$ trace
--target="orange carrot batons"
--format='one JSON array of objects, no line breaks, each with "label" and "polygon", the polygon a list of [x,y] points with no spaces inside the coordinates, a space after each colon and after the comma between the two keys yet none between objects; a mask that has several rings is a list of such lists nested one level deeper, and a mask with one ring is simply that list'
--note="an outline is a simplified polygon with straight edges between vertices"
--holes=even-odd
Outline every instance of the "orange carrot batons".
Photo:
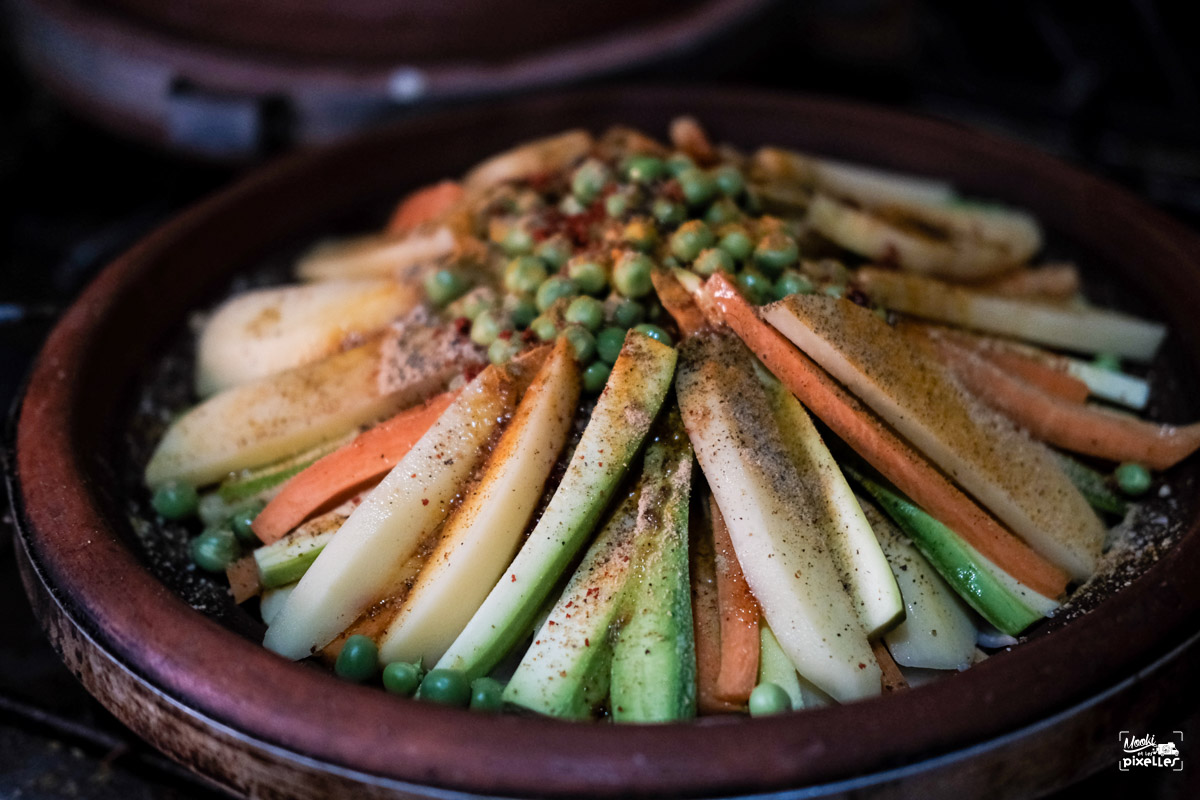
[{"label": "orange carrot batons", "polygon": [[763,322],[726,277],[718,273],[708,280],[700,304],[707,313],[719,314],[780,381],[837,435],[922,508],[956,532],[1008,574],[1035,591],[1052,598],[1062,595],[1069,581],[1066,572],[1041,557],[968,498],[923,457],[772,327]]},{"label": "orange carrot batons", "polygon": [[269,543],[277,540],[317,510],[339,496],[374,478],[382,477],[400,460],[457,396],[457,392],[447,392],[433,398],[425,404],[405,410],[361,434],[343,447],[321,458],[289,480],[254,520],[252,529],[261,541]]}]

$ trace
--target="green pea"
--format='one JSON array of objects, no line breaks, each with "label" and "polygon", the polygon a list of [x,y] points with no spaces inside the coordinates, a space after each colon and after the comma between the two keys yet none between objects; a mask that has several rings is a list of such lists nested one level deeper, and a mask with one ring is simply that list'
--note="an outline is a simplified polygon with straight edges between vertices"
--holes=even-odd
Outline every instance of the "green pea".
[{"label": "green pea", "polygon": [[594,159],[588,159],[576,169],[572,176],[571,183],[572,194],[584,205],[589,205],[594,201],[611,177],[608,167],[601,161]]},{"label": "green pea", "polygon": [[231,515],[230,506],[220,496],[219,492],[214,491],[200,496],[196,511],[198,516],[203,524],[208,527],[219,527],[225,524]]},{"label": "green pea", "polygon": [[559,202],[558,210],[563,214],[567,216],[574,216],[582,214],[587,210],[574,195],[567,195]]},{"label": "green pea", "polygon": [[614,192],[606,197],[604,202],[605,212],[608,217],[615,219],[622,217],[628,212],[631,199],[629,194],[622,192]]},{"label": "green pea", "polygon": [[200,500],[197,490],[194,486],[180,481],[169,481],[156,489],[151,498],[151,505],[158,514],[167,519],[176,520],[186,518],[197,511]]},{"label": "green pea", "polygon": [[460,316],[473,320],[482,312],[496,307],[497,301],[494,291],[487,287],[480,287],[469,292],[457,301],[455,301],[454,306]]},{"label": "green pea", "polygon": [[822,293],[827,296],[837,299],[844,297],[845,293],[845,287],[836,284],[826,286],[822,289]]},{"label": "green pea", "polygon": [[731,256],[725,251],[719,248],[708,248],[701,252],[692,265],[692,270],[699,275],[707,277],[712,275],[719,271],[730,273],[734,271],[735,265]]},{"label": "green pea", "polygon": [[790,697],[784,689],[776,684],[767,682],[759,684],[752,692],[749,699],[749,712],[752,717],[757,717],[777,714],[792,710],[792,705]]},{"label": "green pea", "polygon": [[778,276],[783,270],[796,262],[799,256],[798,246],[793,238],[784,233],[776,231],[768,234],[761,239],[754,250],[754,263],[765,273],[772,276]]},{"label": "green pea", "polygon": [[571,301],[564,314],[565,321],[570,324],[578,324],[591,331],[597,331],[604,322],[604,307],[602,301],[589,296],[580,296]]},{"label": "green pea", "polygon": [[473,342],[484,347],[489,346],[505,328],[499,313],[493,310],[488,310],[479,314],[472,323],[470,337]]},{"label": "green pea", "polygon": [[529,327],[539,339],[544,342],[553,340],[558,336],[558,329],[556,324],[553,319],[543,314],[534,319],[531,323]]},{"label": "green pea", "polygon": [[499,365],[506,363],[514,357],[521,349],[521,344],[517,337],[510,336],[506,338],[501,337],[494,340],[488,348],[488,356],[489,360],[492,364]]},{"label": "green pea", "polygon": [[714,236],[711,230],[702,220],[692,220],[683,224],[672,234],[669,244],[672,254],[684,262],[691,262],[705,249],[713,244]]},{"label": "green pea", "polygon": [[602,292],[608,285],[607,273],[603,265],[593,258],[579,257],[570,261],[567,268],[568,276],[578,287],[580,291],[589,294],[596,294]]},{"label": "green pea", "polygon": [[1120,357],[1113,353],[1098,353],[1094,358],[1092,363],[1096,367],[1100,369],[1112,372],[1120,372],[1122,368]]},{"label": "green pea", "polygon": [[772,294],[775,299],[779,300],[794,294],[811,294],[815,289],[808,277],[794,270],[787,270],[775,281]]},{"label": "green pea", "polygon": [[720,192],[729,197],[736,197],[741,194],[745,187],[745,181],[741,172],[737,167],[730,165],[725,165],[715,169],[713,177]]},{"label": "green pea", "polygon": [[588,365],[582,372],[582,383],[584,391],[591,394],[598,394],[604,389],[612,369],[611,365],[600,360],[597,360]]},{"label": "green pea", "polygon": [[470,287],[462,277],[450,269],[439,269],[429,274],[424,281],[424,287],[429,300],[437,306],[442,307],[464,294]]},{"label": "green pea", "polygon": [[552,276],[544,281],[537,289],[536,296],[536,306],[538,310],[544,313],[560,299],[573,297],[579,294],[579,288],[575,282],[568,278],[561,276]]},{"label": "green pea", "polygon": [[651,277],[653,263],[650,258],[645,255],[637,253],[624,253],[618,260],[614,267],[613,274],[613,285],[620,294],[630,298],[639,298],[650,294],[653,288]]},{"label": "green pea", "polygon": [[718,191],[717,183],[711,175],[700,169],[694,167],[680,172],[676,177],[688,207],[697,207],[705,205],[713,199]]},{"label": "green pea", "polygon": [[596,349],[595,336],[588,330],[578,325],[571,325],[564,329],[560,335],[566,338],[572,347],[576,359],[580,364],[585,364],[591,361],[595,355]]},{"label": "green pea", "polygon": [[231,517],[229,523],[236,537],[243,543],[256,545],[262,544],[252,529],[253,522],[265,505],[261,502],[257,501],[239,509]]},{"label": "green pea", "polygon": [[1118,487],[1126,494],[1132,496],[1139,496],[1145,494],[1149,489],[1152,483],[1152,477],[1149,471],[1144,465],[1134,462],[1123,462],[1115,470],[1115,476]]},{"label": "green pea", "polygon": [[471,694],[471,688],[464,673],[455,669],[438,668],[429,671],[421,683],[418,696],[423,699],[451,706],[464,707],[468,705]]},{"label": "green pea", "polygon": [[335,672],[339,677],[356,682],[363,682],[374,676],[377,670],[378,650],[374,641],[370,637],[355,634],[347,638],[336,660],[334,668]]},{"label": "green pea", "polygon": [[511,260],[506,266],[504,276],[504,285],[507,290],[514,293],[534,293],[548,276],[545,263],[541,259],[531,256],[520,256]]},{"label": "green pea", "polygon": [[522,295],[509,295],[505,297],[504,310],[514,326],[518,329],[525,329],[538,314],[539,309],[532,298]]},{"label": "green pea", "polygon": [[695,163],[690,157],[683,153],[673,153],[665,163],[666,171],[672,176],[677,177],[681,173],[696,167]]},{"label": "green pea", "polygon": [[676,225],[682,223],[686,218],[686,209],[680,204],[665,198],[659,198],[654,201],[651,211],[653,215],[658,222],[664,225]]},{"label": "green pea", "polygon": [[509,256],[514,256],[531,253],[534,247],[534,241],[530,232],[518,225],[512,225],[505,233],[500,242],[501,249]]},{"label": "green pea", "polygon": [[748,301],[756,305],[760,305],[766,302],[772,291],[772,283],[770,279],[761,273],[751,269],[746,269],[737,275],[736,282],[739,288]]},{"label": "green pea", "polygon": [[726,233],[721,239],[718,246],[727,253],[736,261],[742,262],[749,258],[754,248],[754,243],[744,230],[735,229]]},{"label": "green pea", "polygon": [[476,711],[493,712],[501,710],[503,704],[502,699],[504,685],[492,677],[481,677],[472,681],[470,685],[470,693],[469,708]]},{"label": "green pea", "polygon": [[562,236],[555,236],[542,241],[535,249],[534,254],[553,269],[558,270],[571,257],[572,251],[571,244]]},{"label": "green pea", "polygon": [[645,185],[661,178],[667,171],[667,165],[659,158],[647,155],[637,155],[631,157],[625,162],[624,173],[627,179],[635,183]]},{"label": "green pea", "polygon": [[407,697],[412,696],[420,685],[424,672],[419,664],[410,662],[392,662],[385,666],[382,673],[382,681],[385,689],[391,693]]},{"label": "green pea", "polygon": [[627,329],[637,324],[643,320],[645,315],[644,305],[634,300],[626,299],[619,302],[613,309],[612,320],[615,325],[621,328]]},{"label": "green pea", "polygon": [[202,569],[209,572],[220,573],[241,555],[241,547],[232,531],[224,528],[211,528],[204,531],[190,542],[190,552],[193,562]]},{"label": "green pea", "polygon": [[626,335],[626,330],[618,327],[605,327],[596,336],[596,346],[597,354],[600,360],[610,365],[615,363],[623,346]]},{"label": "green pea", "polygon": [[654,248],[659,240],[658,230],[650,220],[645,218],[635,218],[627,223],[622,233],[622,239],[633,248],[645,252]]},{"label": "green pea", "polygon": [[668,332],[660,326],[648,323],[641,323],[632,329],[648,336],[653,339],[667,345],[672,345],[672,338]]},{"label": "green pea", "polygon": [[705,220],[711,225],[721,225],[730,223],[739,220],[742,215],[736,204],[731,200],[727,198],[722,198],[711,204],[705,214]]}]

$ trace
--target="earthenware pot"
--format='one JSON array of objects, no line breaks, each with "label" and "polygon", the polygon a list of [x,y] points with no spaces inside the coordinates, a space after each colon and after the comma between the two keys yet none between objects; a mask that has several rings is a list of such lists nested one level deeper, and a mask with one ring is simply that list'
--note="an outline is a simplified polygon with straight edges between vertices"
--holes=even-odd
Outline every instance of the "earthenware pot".
[{"label": "earthenware pot", "polygon": [[105,269],[59,322],[34,366],[16,427],[11,481],[26,585],[38,615],[60,653],[87,688],[133,729],[174,758],[234,791],[258,797],[387,796],[529,795],[543,797],[709,796],[772,792],[803,796],[864,792],[885,796],[1015,796],[1048,790],[1113,762],[1118,733],[1166,723],[1194,704],[1200,621],[1200,527],[1193,460],[1170,475],[1173,497],[1156,499],[1177,523],[1161,539],[1162,557],[1103,586],[1086,614],[1044,626],[1038,636],[965,672],[911,691],[859,703],[764,719],[717,717],[679,725],[619,726],[476,714],[397,698],[279,658],[254,642],[252,626],[218,622],[195,610],[156,578],[127,519],[120,474],[132,469],[120,427],[139,371],[183,331],[188,312],[215,299],[235,274],[335,219],[440,177],[459,174],[475,161],[514,142],[576,125],[598,130],[618,121],[661,134],[675,113],[694,113],[720,138],[748,148],[773,143],[954,180],[964,191],[1029,207],[1123,307],[1169,322],[1172,335],[1152,371],[1163,398],[1154,412],[1174,421],[1195,415],[1200,365],[1200,320],[1193,311],[1200,281],[1198,237],[1129,194],[1027,147],[937,121],[832,101],[737,90],[641,88],[545,96],[429,117],[276,163],[173,219]]}]

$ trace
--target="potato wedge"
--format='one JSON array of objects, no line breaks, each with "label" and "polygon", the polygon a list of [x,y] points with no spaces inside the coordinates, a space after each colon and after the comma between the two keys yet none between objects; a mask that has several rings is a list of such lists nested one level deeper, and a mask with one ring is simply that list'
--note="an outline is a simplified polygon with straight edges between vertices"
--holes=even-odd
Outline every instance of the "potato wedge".
[{"label": "potato wedge", "polygon": [[724,517],[746,579],[780,644],[802,675],[841,702],[877,695],[881,692],[881,673],[828,543],[830,521],[823,500],[800,477],[783,442],[763,388],[754,374],[749,351],[730,333],[701,332],[683,343],[676,387],[683,420],[701,466]]},{"label": "potato wedge", "polygon": [[196,369],[196,392],[203,398],[228,388],[320,360],[374,336],[392,320],[411,310],[424,296],[415,284],[388,280],[333,280],[316,284],[284,286],[247,292],[229,299],[210,316],[199,336]]},{"label": "potato wedge", "polygon": [[423,660],[427,664],[436,663],[472,617],[511,560],[541,496],[548,477],[566,441],[580,393],[580,371],[567,338],[561,338],[520,403],[513,418],[490,457],[484,473],[448,521],[441,538],[399,612],[380,639],[380,656],[383,662]]},{"label": "potato wedge", "polygon": [[236,471],[277,461],[332,439],[422,399],[422,391],[380,392],[379,383],[381,341],[377,340],[320,361],[228,389],[194,407],[174,422],[158,445],[145,470],[145,483],[154,487],[175,479],[198,486],[215,482]]}]

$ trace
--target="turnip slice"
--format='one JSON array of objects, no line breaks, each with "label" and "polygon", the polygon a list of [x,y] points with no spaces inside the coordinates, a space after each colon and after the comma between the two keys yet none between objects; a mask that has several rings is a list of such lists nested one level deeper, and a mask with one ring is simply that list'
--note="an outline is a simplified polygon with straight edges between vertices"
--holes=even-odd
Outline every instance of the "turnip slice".
[{"label": "turnip slice", "polygon": [[589,153],[595,143],[590,133],[584,130],[573,130],[524,143],[510,150],[491,157],[472,168],[464,178],[463,183],[468,193],[477,193],[504,182],[519,180],[541,173],[552,173],[566,168]]},{"label": "turnip slice", "polygon": [[844,587],[829,544],[832,526],[824,499],[798,475],[775,422],[766,393],[755,374],[750,352],[730,333],[702,332],[683,343],[676,387],[684,423],[706,477],[724,517],[744,574],[781,646],[804,676],[841,702],[876,695],[881,691],[880,672],[853,604]]},{"label": "turnip slice", "polygon": [[796,398],[773,378],[767,375],[769,398],[784,441],[802,478],[816,489],[825,502],[831,525],[829,545],[868,637],[873,638],[894,625],[904,614],[904,603],[881,545],[836,462],[807,413]]},{"label": "turnip slice", "polygon": [[893,263],[913,272],[963,280],[981,280],[997,276],[1026,261],[1041,241],[1034,231],[1013,231],[1022,234],[1013,238],[984,238],[983,233],[993,232],[982,222],[975,228],[953,229],[962,221],[950,211],[919,206],[868,211],[817,193],[809,205],[806,219],[813,229],[837,245],[867,258]]},{"label": "turnip slice", "polygon": [[483,474],[448,521],[440,539],[399,612],[380,639],[380,655],[382,662],[402,661],[436,663],[476,611],[511,560],[541,496],[550,473],[566,441],[580,393],[580,373],[567,339],[561,338],[522,400],[491,456]]},{"label": "turnip slice", "polygon": [[953,187],[947,182],[888,170],[847,163],[775,147],[764,147],[755,152],[751,162],[751,176],[757,180],[765,179],[809,187],[819,187],[836,196],[853,199],[865,205],[875,205],[883,203],[905,203],[935,204],[949,202],[954,196]]},{"label": "turnip slice", "polygon": [[1042,556],[1067,570],[1075,579],[1084,580],[1094,572],[1105,540],[1106,528],[1055,461],[1052,453],[976,400],[951,379],[924,342],[896,331],[868,310],[846,300],[796,295],[764,308],[764,318],[846,386],[991,511]]},{"label": "turnip slice", "polygon": [[1165,326],[1113,311],[1086,307],[1055,305],[1007,297],[995,296],[920,276],[873,268],[864,268],[857,271],[854,282],[875,302],[895,311],[956,326],[1084,353],[1111,353],[1140,362],[1151,361],[1166,334]]},{"label": "turnip slice", "polygon": [[1126,373],[1108,370],[1074,358],[1064,358],[1065,372],[1085,382],[1093,396],[1137,410],[1144,410],[1149,399],[1150,387],[1146,380]]},{"label": "turnip slice", "polygon": [[883,548],[903,595],[906,614],[905,619],[883,637],[891,656],[900,666],[948,670],[959,670],[971,665],[978,633],[968,609],[903,533],[889,520],[869,503],[863,500],[861,506]]},{"label": "turnip slice", "polygon": [[391,280],[333,280],[317,284],[276,287],[241,293],[222,304],[206,321],[197,343],[196,392],[202,396],[331,356],[353,343],[365,341],[417,304],[424,296],[416,284]]},{"label": "turnip slice", "polygon": [[373,602],[379,600],[393,577],[427,536],[431,535],[447,516],[465,482],[485,456],[489,442],[513,412],[537,365],[530,359],[486,369],[464,389],[455,402],[353,512],[309,568],[265,635],[264,646],[290,659],[303,659],[329,642]]}]

